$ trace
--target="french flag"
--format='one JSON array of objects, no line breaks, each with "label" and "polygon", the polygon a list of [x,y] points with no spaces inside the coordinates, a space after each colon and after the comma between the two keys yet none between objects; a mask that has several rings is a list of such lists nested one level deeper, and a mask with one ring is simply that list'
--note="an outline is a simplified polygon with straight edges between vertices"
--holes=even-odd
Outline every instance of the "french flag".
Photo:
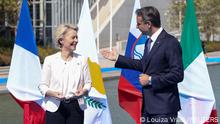
[{"label": "french flag", "polygon": [[45,119],[45,113],[44,109],[41,108],[43,96],[41,94],[38,89],[38,87],[41,77],[41,68],[40,61],[38,56],[38,52],[31,22],[31,19],[28,5],[27,0],[23,0],[22,5],[20,12],[19,21],[17,29],[16,40],[14,46],[9,74],[8,76],[7,87],[12,96],[21,107],[23,108],[24,112],[24,124],[43,124]]},{"label": "french flag", "polygon": [[[122,71],[121,75],[119,79],[118,92],[119,100],[119,104],[124,110],[128,112],[130,116],[134,119],[137,124],[139,124],[141,123],[140,119],[141,115],[142,97],[142,87],[139,82],[139,74],[142,73],[137,71],[126,69],[122,69]],[[139,0],[135,0],[135,2],[132,17],[131,21],[130,30],[128,37],[127,45],[125,55],[126,57],[134,59],[141,59],[143,55],[145,45],[145,41],[146,43],[148,37],[146,35],[142,35],[142,34],[136,27],[136,15],[135,11],[140,8],[140,2]]]}]

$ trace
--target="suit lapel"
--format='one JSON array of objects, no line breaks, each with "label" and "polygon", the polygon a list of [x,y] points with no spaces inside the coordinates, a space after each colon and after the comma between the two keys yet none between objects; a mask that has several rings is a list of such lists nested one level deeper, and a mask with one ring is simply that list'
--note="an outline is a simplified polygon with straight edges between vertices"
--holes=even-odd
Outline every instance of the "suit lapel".
[{"label": "suit lapel", "polygon": [[161,45],[162,42],[164,37],[165,37],[166,33],[166,32],[167,31],[163,30],[158,37],[155,42],[152,48],[145,58],[145,62],[144,71],[145,72],[147,68],[152,56],[156,53]]}]

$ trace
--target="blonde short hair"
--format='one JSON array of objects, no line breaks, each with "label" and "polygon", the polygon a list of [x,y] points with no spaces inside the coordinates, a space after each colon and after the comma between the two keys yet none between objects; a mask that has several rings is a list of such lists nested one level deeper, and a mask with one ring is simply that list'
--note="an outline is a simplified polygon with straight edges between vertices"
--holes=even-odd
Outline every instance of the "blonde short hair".
[{"label": "blonde short hair", "polygon": [[74,25],[70,24],[63,24],[59,25],[56,29],[55,34],[55,39],[59,47],[62,47],[62,43],[61,45],[60,40],[62,40],[63,36],[67,33],[69,29],[76,30],[74,31],[78,32],[78,27]]}]

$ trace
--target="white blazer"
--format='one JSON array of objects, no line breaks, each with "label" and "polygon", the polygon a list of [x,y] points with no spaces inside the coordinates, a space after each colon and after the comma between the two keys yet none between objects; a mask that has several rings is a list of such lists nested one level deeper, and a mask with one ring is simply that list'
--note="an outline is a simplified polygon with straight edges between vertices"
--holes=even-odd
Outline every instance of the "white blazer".
[{"label": "white blazer", "polygon": [[[40,91],[45,98],[44,100],[45,104],[45,109],[48,111],[53,112],[57,111],[58,108],[60,104],[60,101],[54,97],[46,96],[45,95],[48,90],[62,92],[66,99],[72,96],[80,87],[89,91],[91,88],[91,79],[88,65],[87,60],[87,58],[75,53],[73,55],[73,59],[69,61],[64,61],[61,57],[61,52],[58,52],[58,53],[48,56],[45,58],[42,70],[42,76],[39,88]],[[86,104],[82,100],[78,100],[80,105],[81,109],[85,109]]]}]

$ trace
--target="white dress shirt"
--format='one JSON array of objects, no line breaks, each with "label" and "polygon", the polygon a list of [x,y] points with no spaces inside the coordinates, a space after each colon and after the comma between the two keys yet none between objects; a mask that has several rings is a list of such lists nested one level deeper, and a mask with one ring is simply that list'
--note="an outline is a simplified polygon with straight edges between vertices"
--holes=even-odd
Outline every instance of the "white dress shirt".
[{"label": "white dress shirt", "polygon": [[156,40],[162,31],[164,29],[161,27],[150,37],[152,41],[150,49],[151,50],[153,46],[156,41]]},{"label": "white dress shirt", "polygon": [[[81,88],[85,89],[89,91],[91,87],[91,80],[87,59],[79,54],[73,53],[73,57],[72,59],[68,61],[64,61],[61,56],[61,52],[56,53],[45,58],[42,71],[42,76],[41,81],[39,87],[40,92],[45,96],[46,92],[49,90],[54,91],[61,92],[67,99],[73,96],[75,92]],[[45,97],[46,110],[53,112],[54,112],[58,109],[60,102],[60,101],[53,97]]]}]

